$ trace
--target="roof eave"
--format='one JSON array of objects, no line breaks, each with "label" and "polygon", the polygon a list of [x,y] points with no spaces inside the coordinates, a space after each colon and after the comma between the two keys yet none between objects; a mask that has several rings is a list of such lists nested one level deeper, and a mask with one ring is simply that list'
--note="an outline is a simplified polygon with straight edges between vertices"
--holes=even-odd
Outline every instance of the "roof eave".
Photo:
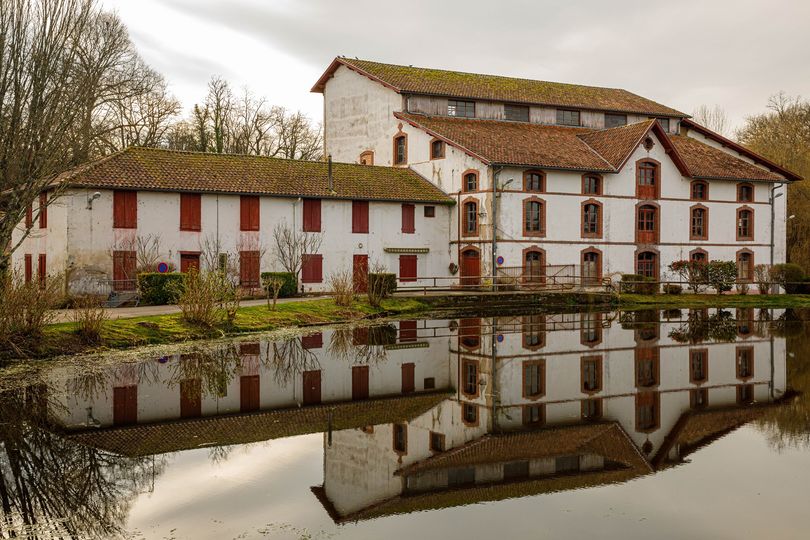
[{"label": "roof eave", "polygon": [[344,66],[349,69],[370,79],[400,94],[402,90],[359,67],[352,64],[341,57],[336,57],[311,89],[310,91],[314,93],[324,93],[326,84],[340,66]]}]

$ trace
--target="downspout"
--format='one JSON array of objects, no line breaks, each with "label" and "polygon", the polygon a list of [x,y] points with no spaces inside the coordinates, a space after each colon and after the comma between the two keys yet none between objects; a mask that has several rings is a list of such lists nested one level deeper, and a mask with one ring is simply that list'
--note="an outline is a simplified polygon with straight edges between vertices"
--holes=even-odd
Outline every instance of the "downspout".
[{"label": "downspout", "polygon": [[500,173],[503,168],[502,166],[493,165],[492,201],[492,258],[491,262],[492,266],[491,272],[492,276],[492,290],[497,292],[497,215],[497,190],[498,180]]},{"label": "downspout", "polygon": [[770,266],[772,267],[774,264],[775,236],[774,226],[775,228],[775,197],[776,199],[775,190],[785,185],[785,183],[778,183],[771,188],[769,201],[770,205]]}]

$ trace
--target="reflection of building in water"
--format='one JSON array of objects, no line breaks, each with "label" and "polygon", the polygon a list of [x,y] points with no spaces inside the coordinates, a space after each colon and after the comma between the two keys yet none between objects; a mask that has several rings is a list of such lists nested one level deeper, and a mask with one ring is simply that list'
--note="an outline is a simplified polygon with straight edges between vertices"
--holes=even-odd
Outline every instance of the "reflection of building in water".
[{"label": "reflection of building in water", "polygon": [[334,520],[341,522],[624,481],[680,461],[688,454],[755,418],[785,392],[785,341],[762,332],[768,320],[755,319],[753,310],[740,310],[734,318],[713,310],[674,315],[677,320],[658,322],[658,311],[625,314],[620,323],[608,321],[606,314],[591,313],[488,319],[462,319],[458,325],[458,337],[451,342],[451,356],[455,369],[456,397],[402,425],[377,425],[373,432],[353,430],[337,432],[325,446],[324,485],[312,489]]},{"label": "reflection of building in water", "polygon": [[76,442],[136,457],[202,447],[245,443],[324,431],[324,483],[312,490],[336,522],[341,522],[392,514],[621,482],[682,461],[691,452],[754,418],[783,395],[786,387],[785,340],[767,334],[768,320],[777,314],[740,309],[736,314],[712,311],[672,313],[661,323],[657,311],[616,314],[588,313],[432,321],[403,321],[392,325],[350,330],[334,330],[281,342],[258,342],[224,346],[207,351],[115,367],[72,379],[51,415]]}]

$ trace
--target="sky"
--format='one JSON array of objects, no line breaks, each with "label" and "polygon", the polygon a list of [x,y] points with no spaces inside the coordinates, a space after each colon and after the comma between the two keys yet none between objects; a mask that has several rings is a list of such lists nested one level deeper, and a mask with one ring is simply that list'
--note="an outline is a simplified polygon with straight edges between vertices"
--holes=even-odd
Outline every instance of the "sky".
[{"label": "sky", "polygon": [[622,88],[691,114],[700,104],[723,107],[733,127],[741,125],[745,117],[765,111],[769,97],[778,92],[810,98],[810,2],[803,0],[566,0],[500,0],[496,2],[446,0],[101,0],[103,5],[118,12],[144,60],[167,78],[173,93],[187,109],[204,98],[207,80],[220,74],[237,90],[245,86],[274,104],[301,110],[318,122],[322,117],[322,95],[310,93],[311,87],[336,55],[393,63]]}]

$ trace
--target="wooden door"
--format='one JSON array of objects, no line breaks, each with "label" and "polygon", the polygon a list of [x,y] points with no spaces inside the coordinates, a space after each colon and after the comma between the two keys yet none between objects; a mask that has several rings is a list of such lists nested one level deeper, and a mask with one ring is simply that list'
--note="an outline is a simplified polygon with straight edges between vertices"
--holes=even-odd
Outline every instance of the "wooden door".
[{"label": "wooden door", "polygon": [[369,366],[352,366],[352,400],[364,400],[369,398]]},{"label": "wooden door", "polygon": [[136,271],[136,251],[113,251],[113,289],[117,291],[129,291],[135,289]]},{"label": "wooden door", "polygon": [[201,416],[201,379],[186,379],[181,381],[180,386],[180,404],[181,418],[192,418]]},{"label": "wooden door", "polygon": [[200,266],[200,254],[181,254],[180,261],[181,265],[179,270],[183,273],[186,273],[192,268],[199,270]]},{"label": "wooden door", "polygon": [[137,424],[137,385],[121,387],[114,387],[113,406],[113,422],[115,426]]},{"label": "wooden door", "polygon": [[637,218],[637,243],[645,243],[650,244],[658,242],[658,213],[656,208],[651,206],[643,206],[638,209]]},{"label": "wooden door", "polygon": [[478,250],[472,249],[467,249],[462,252],[461,257],[461,284],[467,286],[476,286],[480,284],[480,254]]},{"label": "wooden door", "polygon": [[353,255],[353,281],[354,291],[357,293],[364,293],[367,291],[368,275],[368,255]]},{"label": "wooden door", "polygon": [[405,363],[401,365],[402,373],[402,393],[410,393],[415,391],[415,363]]},{"label": "wooden door", "polygon": [[259,375],[247,375],[240,377],[240,412],[248,412],[260,410],[260,379]]},{"label": "wooden door", "polygon": [[321,403],[321,370],[313,370],[303,372],[303,401],[304,405],[315,405]]}]

